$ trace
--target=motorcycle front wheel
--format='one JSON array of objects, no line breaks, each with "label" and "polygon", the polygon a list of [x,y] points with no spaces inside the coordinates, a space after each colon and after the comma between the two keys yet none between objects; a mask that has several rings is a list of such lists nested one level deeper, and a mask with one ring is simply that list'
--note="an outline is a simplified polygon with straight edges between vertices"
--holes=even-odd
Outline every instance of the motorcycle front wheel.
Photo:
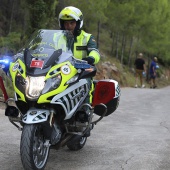
[{"label": "motorcycle front wheel", "polygon": [[41,125],[39,124],[31,124],[29,125],[25,125],[22,132],[20,146],[20,151],[21,159],[23,166],[25,170],[42,170],[45,168],[47,161],[49,153],[50,147],[49,143],[44,137],[43,133],[43,129]]}]

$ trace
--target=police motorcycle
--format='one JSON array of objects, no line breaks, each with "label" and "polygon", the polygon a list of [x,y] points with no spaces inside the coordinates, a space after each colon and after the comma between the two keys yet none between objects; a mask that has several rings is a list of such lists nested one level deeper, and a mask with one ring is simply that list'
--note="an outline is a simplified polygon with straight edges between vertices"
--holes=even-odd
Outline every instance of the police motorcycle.
[{"label": "police motorcycle", "polygon": [[7,106],[5,111],[5,115],[8,116],[10,122],[21,131],[20,151],[22,166],[27,170],[42,170],[45,168],[48,158],[50,149],[59,149],[66,145],[71,150],[76,151],[83,148],[89,136],[89,133],[100,120],[114,112],[118,107],[120,95],[120,88],[118,82],[110,79],[98,80],[93,81],[94,86],[92,104],[86,103],[86,98],[89,94],[90,88],[89,88],[87,79],[95,76],[96,72],[95,66],[91,66],[85,61],[74,58],[74,57],[70,49],[73,41],[71,34],[67,31],[57,30],[39,30],[33,34],[33,35],[28,42],[15,56],[15,60],[10,65],[9,70],[15,93],[14,99],[9,98],[6,101]]}]

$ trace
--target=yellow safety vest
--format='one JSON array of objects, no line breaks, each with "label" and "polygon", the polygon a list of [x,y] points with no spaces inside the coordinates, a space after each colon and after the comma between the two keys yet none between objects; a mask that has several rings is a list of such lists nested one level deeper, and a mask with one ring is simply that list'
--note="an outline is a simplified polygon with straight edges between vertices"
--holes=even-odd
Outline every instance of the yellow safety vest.
[{"label": "yellow safety vest", "polygon": [[[74,56],[78,59],[81,59],[87,57],[87,44],[90,38],[91,34],[89,34],[85,32],[82,30],[80,35],[78,36],[77,37],[77,42],[74,42],[74,47],[73,52]],[[84,49],[83,50],[79,49],[81,50],[78,49],[82,47],[83,48],[84,46]]]},{"label": "yellow safety vest", "polygon": [[[86,31],[81,30],[81,31],[80,35],[76,37],[77,39],[77,40],[75,43],[74,41],[73,54],[75,58],[80,59],[87,57],[87,55],[94,57],[95,61],[94,64],[98,63],[100,59],[100,55],[98,51],[99,50],[91,50],[89,54],[87,54],[87,45],[89,40],[91,36],[91,34],[84,32]],[[53,38],[54,44],[56,48],[56,49],[60,49],[60,48],[64,51],[66,51],[67,47],[66,46],[65,40],[66,42],[66,37],[64,36],[58,36],[57,33],[55,33]]]}]

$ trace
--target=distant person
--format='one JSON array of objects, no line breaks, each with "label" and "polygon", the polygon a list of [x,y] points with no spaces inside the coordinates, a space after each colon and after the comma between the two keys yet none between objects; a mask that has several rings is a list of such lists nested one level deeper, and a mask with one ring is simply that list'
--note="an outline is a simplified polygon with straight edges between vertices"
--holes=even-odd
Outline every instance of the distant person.
[{"label": "distant person", "polygon": [[140,52],[136,60],[135,61],[134,66],[135,64],[135,70],[136,68],[135,72],[136,70],[135,75],[135,88],[139,87],[138,86],[138,77],[140,80],[140,87],[143,88],[146,86],[143,84],[144,79],[143,81],[143,71],[145,74],[146,71],[145,66],[145,62],[143,58],[143,54],[141,53]]},{"label": "distant person", "polygon": [[149,73],[150,75],[150,88],[156,88],[157,87],[156,82],[156,76],[157,62],[157,57],[154,57],[150,65]]}]

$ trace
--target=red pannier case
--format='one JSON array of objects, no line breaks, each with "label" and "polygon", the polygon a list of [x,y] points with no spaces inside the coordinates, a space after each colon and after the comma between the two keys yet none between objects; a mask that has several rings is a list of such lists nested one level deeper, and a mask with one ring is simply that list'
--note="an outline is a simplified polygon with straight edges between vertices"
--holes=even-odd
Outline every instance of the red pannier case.
[{"label": "red pannier case", "polygon": [[100,108],[102,107],[97,107],[97,105],[101,104],[101,103],[106,105],[107,107],[107,111],[105,115],[106,116],[107,116],[114,112],[117,108],[119,103],[120,93],[120,88],[117,81],[110,79],[103,79],[105,80],[101,80],[96,83],[94,92],[92,106],[95,107],[95,114],[99,115],[100,117],[103,113],[103,109]]}]

